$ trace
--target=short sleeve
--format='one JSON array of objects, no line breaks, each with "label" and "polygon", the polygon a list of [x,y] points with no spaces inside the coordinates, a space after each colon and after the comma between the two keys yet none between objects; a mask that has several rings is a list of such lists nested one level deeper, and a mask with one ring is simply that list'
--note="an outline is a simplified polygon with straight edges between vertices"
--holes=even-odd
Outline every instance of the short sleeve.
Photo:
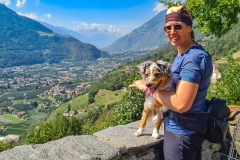
[{"label": "short sleeve", "polygon": [[202,76],[203,71],[205,67],[204,58],[203,54],[191,54],[191,55],[186,57],[183,62],[181,67],[179,80],[181,80],[194,83],[199,84]]}]

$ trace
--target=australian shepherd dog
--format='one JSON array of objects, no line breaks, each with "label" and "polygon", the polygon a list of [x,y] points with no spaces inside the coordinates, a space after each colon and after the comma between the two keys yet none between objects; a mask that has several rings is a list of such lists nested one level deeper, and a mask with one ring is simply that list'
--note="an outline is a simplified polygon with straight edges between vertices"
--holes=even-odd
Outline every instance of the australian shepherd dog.
[{"label": "australian shepherd dog", "polygon": [[152,96],[155,91],[158,90],[170,91],[174,91],[174,88],[172,79],[171,64],[167,62],[160,60],[159,60],[155,62],[151,61],[146,61],[140,64],[139,68],[143,79],[146,81],[147,90],[146,93],[144,105],[144,109],[142,113],[141,122],[139,128],[135,133],[135,136],[140,136],[142,135],[148,119],[152,118],[155,122],[155,126],[153,130],[152,137],[157,139],[160,138],[159,131],[161,125],[163,121],[162,114],[162,113],[167,111],[169,109],[168,108],[164,106],[153,98]]}]

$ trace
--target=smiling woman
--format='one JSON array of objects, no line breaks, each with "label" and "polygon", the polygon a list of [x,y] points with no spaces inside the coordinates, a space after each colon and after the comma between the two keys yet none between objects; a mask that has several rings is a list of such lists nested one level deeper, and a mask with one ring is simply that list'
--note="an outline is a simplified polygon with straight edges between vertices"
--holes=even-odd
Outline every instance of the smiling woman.
[{"label": "smiling woman", "polygon": [[[184,113],[199,113],[206,112],[206,107],[205,102],[208,88],[210,84],[210,80],[212,73],[212,65],[211,56],[205,51],[203,47],[198,44],[194,41],[194,36],[192,26],[192,19],[191,15],[185,6],[175,6],[168,9],[165,19],[165,27],[166,35],[170,43],[177,48],[177,54],[171,68],[173,81],[175,88],[175,92],[169,92],[156,90],[152,95],[156,100],[168,108],[169,110],[164,119],[164,154],[165,160],[180,160],[178,159],[186,160],[190,159],[199,160],[201,159],[201,154],[202,144],[204,140],[204,136],[194,129],[185,128],[184,126],[190,126],[194,120],[192,117],[185,117],[187,125],[182,125],[170,117],[169,115],[174,114],[179,118]],[[146,81],[140,80],[135,82],[134,87],[144,91],[143,88],[146,88]],[[205,126],[205,121],[199,121]]]}]

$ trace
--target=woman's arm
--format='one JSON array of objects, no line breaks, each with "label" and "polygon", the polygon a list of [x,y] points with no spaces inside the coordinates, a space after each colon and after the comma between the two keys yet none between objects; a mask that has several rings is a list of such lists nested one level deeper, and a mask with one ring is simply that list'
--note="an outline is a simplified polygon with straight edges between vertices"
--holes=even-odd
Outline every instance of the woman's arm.
[{"label": "woman's arm", "polygon": [[[180,80],[176,88],[176,92],[159,91],[155,91],[155,92],[153,95],[154,98],[165,106],[174,111],[181,113],[188,111],[191,107],[196,96],[198,89],[199,85],[195,83],[184,81]],[[146,91],[146,82],[143,80],[139,80],[128,86],[131,88],[137,88],[143,91]]]},{"label": "woman's arm", "polygon": [[199,85],[195,83],[184,81],[180,80],[176,88],[176,92],[158,91],[156,91],[153,95],[154,98],[168,108],[179,113],[183,113],[188,111],[191,107],[196,96],[198,89]]}]

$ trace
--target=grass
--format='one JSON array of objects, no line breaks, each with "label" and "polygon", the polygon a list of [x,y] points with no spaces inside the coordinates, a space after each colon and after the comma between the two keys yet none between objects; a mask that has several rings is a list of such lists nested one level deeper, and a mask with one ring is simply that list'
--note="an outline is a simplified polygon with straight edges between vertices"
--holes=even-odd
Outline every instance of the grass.
[{"label": "grass", "polygon": [[12,104],[15,105],[25,103],[25,97],[24,99],[18,100],[17,100]]},{"label": "grass", "polygon": [[91,105],[101,104],[102,105],[107,105],[118,101],[122,99],[124,93],[123,90],[119,90],[112,92],[114,91],[105,90],[106,89],[102,90],[99,90],[99,91],[95,97],[94,100],[95,98],[95,103]]},{"label": "grass", "polygon": [[46,117],[48,115],[45,113],[38,113],[40,114],[32,115],[30,118],[38,119],[42,119]]},{"label": "grass", "polygon": [[80,109],[85,108],[87,107],[88,93],[86,94],[82,95],[75,98],[66,103],[60,105],[55,111],[51,113],[47,121],[51,121],[56,119],[58,117],[56,116],[65,112],[63,111],[66,111],[68,107],[69,103],[71,107],[71,110],[76,110]]},{"label": "grass", "polygon": [[9,114],[5,114],[3,117],[16,123],[19,123],[23,121],[21,120],[20,119],[13,116]]},{"label": "grass", "polygon": [[75,98],[68,102],[60,105],[54,112],[52,112],[47,120],[48,121],[52,121],[56,119],[58,117],[56,116],[63,113],[67,110],[69,103],[71,107],[71,110],[85,109],[90,110],[88,109],[93,109],[102,105],[107,105],[121,100],[124,94],[123,90],[111,91],[103,89],[101,90],[99,90],[99,91],[95,97],[95,102],[91,104],[87,105],[88,99],[88,93]]}]

